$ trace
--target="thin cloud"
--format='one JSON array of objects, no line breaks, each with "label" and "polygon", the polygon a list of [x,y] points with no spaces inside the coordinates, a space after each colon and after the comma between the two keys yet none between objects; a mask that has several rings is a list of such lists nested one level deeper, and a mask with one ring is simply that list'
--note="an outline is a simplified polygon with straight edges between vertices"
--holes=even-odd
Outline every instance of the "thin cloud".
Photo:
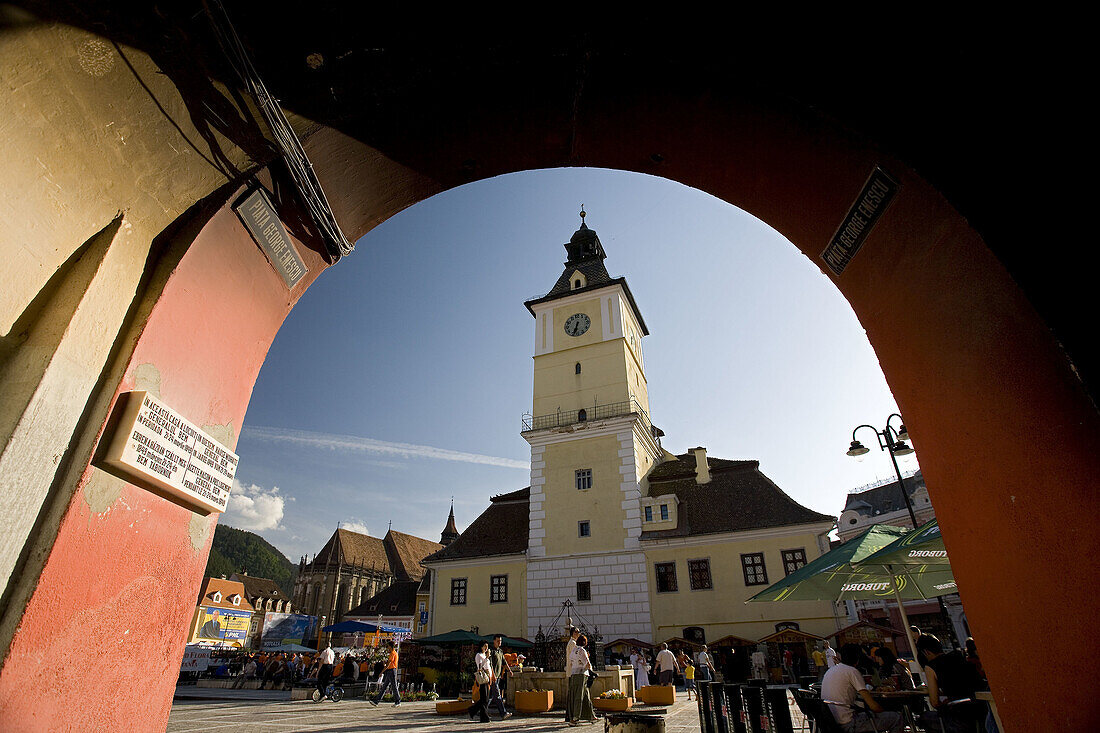
[{"label": "thin cloud", "polygon": [[268,442],[292,444],[335,451],[348,451],[415,458],[430,459],[529,470],[530,466],[527,462],[422,445],[392,442],[354,436],[265,427],[244,427],[242,437]]}]

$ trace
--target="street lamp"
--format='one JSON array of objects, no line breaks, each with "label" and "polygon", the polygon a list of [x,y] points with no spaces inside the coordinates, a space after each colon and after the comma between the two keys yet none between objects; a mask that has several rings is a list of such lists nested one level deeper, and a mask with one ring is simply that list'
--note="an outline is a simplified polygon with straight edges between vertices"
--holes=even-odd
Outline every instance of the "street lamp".
[{"label": "street lamp", "polygon": [[[880,449],[888,452],[897,476],[900,489],[914,529],[918,526],[914,511],[904,485],[901,472],[895,456],[911,455],[915,451],[906,441],[910,439],[900,414],[894,413],[887,418],[886,425],[881,431],[870,425],[865,424],[858,426],[853,430],[851,445],[846,454],[859,460],[870,450],[856,439],[856,433],[863,428],[870,428],[876,435]],[[896,430],[891,424],[892,418],[898,418],[899,426]]]}]

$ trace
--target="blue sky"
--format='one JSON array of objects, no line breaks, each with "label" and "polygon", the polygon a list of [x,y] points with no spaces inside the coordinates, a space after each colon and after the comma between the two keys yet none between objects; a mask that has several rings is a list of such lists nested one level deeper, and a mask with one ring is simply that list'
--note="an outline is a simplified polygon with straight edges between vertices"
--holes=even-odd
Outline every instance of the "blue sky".
[{"label": "blue sky", "polygon": [[[707,194],[660,178],[598,169],[557,169],[513,174],[463,186],[420,203],[384,222],[357,243],[356,251],[327,272],[306,292],[278,334],[260,373],[238,444],[238,481],[223,523],[258,532],[293,559],[317,552],[340,523],[382,537],[392,519],[392,528],[438,541],[452,496],[460,531],[486,507],[490,496],[528,486],[528,444],[519,436],[521,415],[531,409],[533,321],[522,301],[546,293],[563,270],[566,242],[578,226],[581,203],[606,250],[610,275],[626,277],[652,335],[644,339],[652,420],[665,431],[664,446],[675,453],[703,444],[712,457],[761,460],[761,470],[796,500],[823,513],[840,514],[848,490],[894,474],[887,456],[875,450],[860,463],[844,455],[856,424],[880,425],[897,409],[867,338],[848,304],[815,264],[762,221]],[[902,470],[918,467],[910,456]]]}]

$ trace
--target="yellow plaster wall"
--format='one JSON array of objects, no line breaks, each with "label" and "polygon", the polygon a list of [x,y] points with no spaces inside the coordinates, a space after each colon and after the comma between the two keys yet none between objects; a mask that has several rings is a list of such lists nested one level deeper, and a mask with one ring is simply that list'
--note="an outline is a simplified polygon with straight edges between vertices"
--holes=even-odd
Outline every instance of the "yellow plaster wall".
[{"label": "yellow plaster wall", "polygon": [[[435,607],[428,611],[434,615],[433,632],[438,634],[457,629],[469,629],[476,625],[482,634],[501,633],[510,636],[525,636],[527,612],[526,559],[520,559],[492,564],[468,566],[448,565],[436,568],[432,583],[439,583],[435,589]],[[490,603],[490,575],[508,575],[508,601],[503,603]],[[467,602],[465,606],[454,606],[450,605],[451,593],[451,581],[455,578],[467,578]]]},{"label": "yellow plaster wall", "polygon": [[[627,382],[625,347],[621,338],[534,357],[533,414],[537,416],[554,414],[557,410],[570,411],[584,408],[590,411],[595,403],[608,404],[627,401],[630,394]],[[575,366],[580,361],[583,373],[575,374]]]},{"label": "yellow plaster wall", "polygon": [[[547,445],[543,456],[545,477],[544,526],[546,536],[543,541],[549,557],[583,553],[622,550],[626,535],[622,523],[625,515],[621,505],[619,441],[615,435],[606,435]],[[575,480],[575,470],[592,468],[592,489],[577,490]],[[591,535],[584,538],[578,537],[578,521],[590,521]]]},{"label": "yellow plaster wall", "polygon": [[[681,635],[684,627],[703,626],[709,642],[729,634],[755,640],[774,632],[776,622],[797,621],[803,631],[823,636],[837,630],[831,602],[800,602],[745,604],[746,599],[765,589],[767,585],[746,586],[741,566],[741,554],[763,552],[769,585],[785,577],[780,551],[805,548],[808,563],[820,555],[817,537],[812,531],[799,531],[783,537],[736,541],[730,540],[695,546],[645,547],[654,638],[658,640]],[[687,560],[710,558],[713,589],[708,590],[690,590]],[[676,562],[678,592],[657,593],[655,563]]]}]

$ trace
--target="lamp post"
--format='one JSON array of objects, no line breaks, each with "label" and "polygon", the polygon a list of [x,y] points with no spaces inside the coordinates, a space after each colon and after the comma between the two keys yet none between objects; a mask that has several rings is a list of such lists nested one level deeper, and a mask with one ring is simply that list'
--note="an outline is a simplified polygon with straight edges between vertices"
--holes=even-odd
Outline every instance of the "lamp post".
[{"label": "lamp post", "polygon": [[[913,508],[903,482],[903,478],[895,456],[912,454],[915,450],[905,442],[909,437],[902,418],[900,414],[894,413],[887,418],[885,427],[881,431],[868,424],[859,425],[852,431],[852,440],[847,455],[859,459],[870,451],[856,439],[856,434],[860,429],[867,428],[875,432],[880,449],[888,452],[898,480],[899,487],[911,520],[913,529],[918,526]],[[916,655],[916,647],[902,599],[898,593],[896,580],[891,572],[891,581],[894,586],[899,612],[905,627],[904,631],[912,652]],[[941,611],[946,617],[946,612],[942,598],[938,598]],[[898,421],[898,429],[894,428],[890,422],[895,417]]]},{"label": "lamp post", "polygon": [[[912,505],[904,486],[902,475],[895,456],[912,454],[915,450],[905,442],[909,437],[901,416],[895,412],[887,418],[886,425],[881,431],[870,425],[865,424],[858,426],[853,430],[850,449],[846,452],[848,456],[860,458],[870,451],[856,439],[856,433],[863,428],[868,428],[875,432],[880,449],[888,452],[897,477],[900,489],[914,529],[918,526]],[[890,421],[897,417],[899,424],[898,429],[893,428]]]}]

